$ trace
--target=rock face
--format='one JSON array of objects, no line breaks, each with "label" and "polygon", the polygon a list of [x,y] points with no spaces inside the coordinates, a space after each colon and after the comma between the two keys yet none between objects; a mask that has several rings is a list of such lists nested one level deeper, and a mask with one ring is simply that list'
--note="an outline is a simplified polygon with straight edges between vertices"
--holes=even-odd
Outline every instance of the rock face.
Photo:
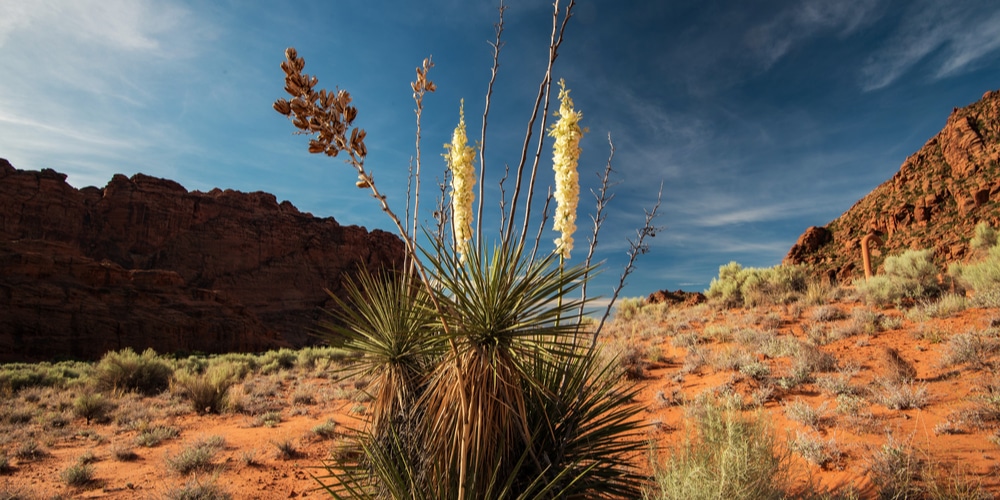
[{"label": "rock face", "polygon": [[807,229],[788,253],[783,263],[808,265],[818,273],[843,282],[863,276],[860,241],[867,234],[878,233],[885,242],[881,247],[872,249],[873,268],[877,268],[887,255],[897,254],[909,249],[932,248],[938,265],[962,260],[970,255],[968,242],[977,223],[986,222],[995,227],[1000,225],[1000,90],[985,93],[980,101],[952,112],[943,130],[930,140],[918,151],[905,160],[898,172],[825,227]]},{"label": "rock face", "polygon": [[388,232],[338,224],[333,218],[318,218],[300,212],[287,201],[279,204],[272,194],[230,191],[189,192],[176,182],[138,174],[130,178],[117,174],[104,189],[89,187],[77,190],[65,182],[66,175],[50,170],[21,172],[0,158],[0,361],[39,360],[67,357],[93,359],[111,349],[151,347],[161,352],[184,351],[218,352],[304,345],[310,342],[309,332],[322,308],[333,305],[323,288],[340,293],[342,279],[364,266],[374,269],[399,266],[404,254],[403,242]]}]

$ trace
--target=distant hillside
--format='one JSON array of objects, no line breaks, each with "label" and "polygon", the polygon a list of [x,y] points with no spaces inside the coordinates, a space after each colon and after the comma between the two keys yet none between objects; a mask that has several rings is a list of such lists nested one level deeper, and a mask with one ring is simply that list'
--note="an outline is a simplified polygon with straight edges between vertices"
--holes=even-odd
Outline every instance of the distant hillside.
[{"label": "distant hillside", "polygon": [[215,352],[257,350],[310,343],[308,332],[320,314],[319,308],[333,305],[324,288],[340,293],[342,280],[365,266],[371,269],[400,266],[404,252],[402,241],[391,233],[342,225],[332,218],[317,218],[264,192],[244,193],[230,190],[188,191],[176,182],[138,174],[130,178],[116,174],[104,188],[88,187],[77,190],[65,182],[66,175],[50,170],[22,172],[0,158],[0,361],[33,361],[68,357],[93,359],[112,349],[152,347],[160,352],[190,351]]},{"label": "distant hillside", "polygon": [[905,160],[897,173],[824,227],[810,227],[798,240],[783,261],[787,264],[807,264],[820,273],[842,282],[863,276],[860,242],[865,235],[876,232],[884,242],[883,246],[874,245],[872,265],[876,269],[887,256],[909,249],[931,248],[939,265],[961,260],[969,254],[969,240],[977,223],[984,221],[996,227],[1000,221],[1000,91],[986,92],[980,101],[952,112],[943,130],[931,139],[918,151]]}]

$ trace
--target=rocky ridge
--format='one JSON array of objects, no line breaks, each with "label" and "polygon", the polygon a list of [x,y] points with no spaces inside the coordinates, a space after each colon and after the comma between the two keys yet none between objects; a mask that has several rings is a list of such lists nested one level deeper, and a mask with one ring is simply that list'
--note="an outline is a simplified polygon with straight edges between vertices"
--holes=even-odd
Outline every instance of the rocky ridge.
[{"label": "rocky ridge", "polygon": [[810,227],[801,235],[784,260],[784,264],[804,264],[835,281],[846,282],[864,276],[860,246],[862,238],[874,232],[883,243],[872,248],[873,267],[877,268],[887,255],[897,254],[909,249],[933,248],[935,260],[940,266],[970,257],[969,242],[976,224],[984,221],[996,227],[1000,221],[1000,91],[986,92],[981,100],[966,107],[954,109],[941,132],[934,136],[918,151],[905,160],[896,174],[856,203],[846,212],[823,227]]},{"label": "rocky ridge", "polygon": [[77,190],[65,182],[66,175],[50,170],[22,172],[0,158],[0,361],[33,361],[66,357],[92,359],[111,349],[152,347],[160,352],[190,351],[213,352],[260,350],[282,346],[302,346],[313,340],[308,334],[323,308],[333,306],[324,288],[339,294],[342,280],[364,266],[373,269],[400,265],[404,251],[401,240],[388,232],[341,225],[332,218],[317,218],[264,192],[244,193],[230,190],[188,191],[177,182],[138,174],[130,178],[117,174],[103,189],[88,187]]}]

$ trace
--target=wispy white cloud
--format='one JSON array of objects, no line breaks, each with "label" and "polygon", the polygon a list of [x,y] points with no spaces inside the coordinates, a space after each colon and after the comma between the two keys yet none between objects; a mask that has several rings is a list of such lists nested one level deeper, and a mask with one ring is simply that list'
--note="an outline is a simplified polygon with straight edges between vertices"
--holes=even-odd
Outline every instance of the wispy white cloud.
[{"label": "wispy white cloud", "polygon": [[190,71],[189,62],[198,55],[197,45],[210,37],[208,24],[177,3],[145,0],[40,0],[33,2],[5,2],[0,5],[0,57],[4,61],[5,78],[0,79],[0,153],[22,168],[54,167],[68,173],[74,186],[102,179],[105,183],[112,173],[123,169],[122,161],[142,159],[148,165],[151,151],[169,144],[181,150],[191,144],[175,124],[153,119],[149,108],[164,106],[164,90],[175,84],[166,80],[181,77]]},{"label": "wispy white cloud", "polygon": [[879,0],[852,0],[844,1],[811,0],[795,3],[787,9],[778,13],[775,17],[763,24],[752,27],[745,35],[744,43],[758,59],[765,69],[770,67],[788,53],[795,45],[816,36],[833,33],[839,36],[845,36],[855,32],[858,28],[874,21],[878,16]]},{"label": "wispy white cloud", "polygon": [[867,91],[876,90],[891,85],[918,64],[925,62],[937,68],[932,77],[938,79],[961,73],[974,65],[978,61],[1000,49],[1000,6],[994,3],[990,15],[983,15],[982,9],[968,9],[962,8],[966,1],[956,4],[925,1],[911,3],[902,14],[899,24],[885,43],[868,58],[861,71],[861,87]]}]

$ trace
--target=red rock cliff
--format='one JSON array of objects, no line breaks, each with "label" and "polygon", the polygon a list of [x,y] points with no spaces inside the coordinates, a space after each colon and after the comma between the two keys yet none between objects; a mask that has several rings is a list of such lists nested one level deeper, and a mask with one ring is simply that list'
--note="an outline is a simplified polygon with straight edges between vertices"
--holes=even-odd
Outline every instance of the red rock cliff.
[{"label": "red rock cliff", "polygon": [[97,358],[109,349],[154,347],[158,352],[185,351],[219,352],[305,345],[320,308],[330,306],[324,287],[338,293],[342,279],[364,265],[372,269],[399,265],[403,256],[403,243],[390,233],[339,224],[332,218],[318,218],[300,212],[287,201],[279,204],[272,194],[230,191],[189,192],[176,182],[137,174],[130,179],[117,174],[104,189],[90,187],[77,190],[65,182],[66,175],[50,170],[21,172],[0,158],[0,361],[53,359],[58,357]]},{"label": "red rock cliff", "polygon": [[908,249],[933,249],[936,262],[944,269],[947,263],[969,258],[968,243],[977,223],[986,222],[995,227],[1000,223],[1000,90],[985,93],[981,100],[963,108],[955,108],[940,133],[932,138],[918,151],[905,160],[896,174],[879,186],[839,217],[825,226],[808,228],[790,250],[784,262],[788,264],[806,264],[818,273],[843,282],[863,276],[860,243],[864,235],[878,233],[885,243],[873,251],[873,266],[878,267],[886,256],[901,253]]}]

